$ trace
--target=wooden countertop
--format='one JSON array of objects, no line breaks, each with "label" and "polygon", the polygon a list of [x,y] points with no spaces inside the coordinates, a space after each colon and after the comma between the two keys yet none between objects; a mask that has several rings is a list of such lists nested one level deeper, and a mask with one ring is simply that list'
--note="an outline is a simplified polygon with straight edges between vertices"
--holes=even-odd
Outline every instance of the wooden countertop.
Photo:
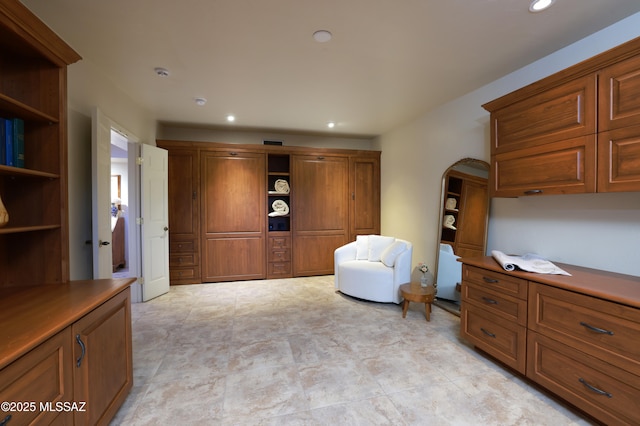
[{"label": "wooden countertop", "polygon": [[616,273],[594,269],[554,262],[559,267],[571,274],[571,276],[544,274],[520,271],[506,271],[490,256],[459,259],[465,264],[503,273],[516,277],[537,282],[619,303],[640,309],[640,277]]},{"label": "wooden countertop", "polygon": [[82,317],[135,282],[135,278],[125,278],[123,279],[108,279],[73,281],[65,284],[4,288],[0,290],[0,370],[13,361]]}]

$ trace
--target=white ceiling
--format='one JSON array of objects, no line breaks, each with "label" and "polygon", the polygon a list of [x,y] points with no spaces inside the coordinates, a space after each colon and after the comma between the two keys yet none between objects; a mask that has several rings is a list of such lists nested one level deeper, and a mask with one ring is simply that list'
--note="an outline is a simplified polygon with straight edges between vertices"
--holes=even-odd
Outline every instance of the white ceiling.
[{"label": "white ceiling", "polygon": [[[336,121],[335,133],[364,136],[379,135],[418,116],[436,106],[482,86],[628,16],[640,11],[640,0],[558,0],[550,10],[535,14],[528,12],[528,0],[110,0],[22,0],[33,11],[88,61],[98,66],[121,89],[153,113],[159,122],[226,127],[226,114],[236,114],[236,126],[260,129],[324,132],[328,121]],[[331,31],[334,39],[327,43],[316,43],[311,35],[319,28]],[[153,68],[164,67],[172,73],[166,78],[159,78]],[[206,106],[198,107],[193,100],[197,97],[207,98]]]}]

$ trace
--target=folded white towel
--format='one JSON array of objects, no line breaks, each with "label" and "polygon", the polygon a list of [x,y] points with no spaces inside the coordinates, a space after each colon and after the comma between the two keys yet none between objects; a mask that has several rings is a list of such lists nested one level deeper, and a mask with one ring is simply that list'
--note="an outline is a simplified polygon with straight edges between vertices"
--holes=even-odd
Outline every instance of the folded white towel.
[{"label": "folded white towel", "polygon": [[500,251],[494,250],[491,252],[494,259],[507,271],[512,271],[518,268],[525,271],[546,274],[555,274],[571,276],[571,275],[551,262],[535,254],[530,253],[520,256],[507,255]]}]

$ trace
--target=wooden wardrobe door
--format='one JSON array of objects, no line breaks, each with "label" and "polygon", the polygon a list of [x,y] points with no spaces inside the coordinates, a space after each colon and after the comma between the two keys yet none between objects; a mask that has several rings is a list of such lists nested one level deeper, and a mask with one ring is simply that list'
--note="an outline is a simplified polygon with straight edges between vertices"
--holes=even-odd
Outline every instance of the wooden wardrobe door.
[{"label": "wooden wardrobe door", "polygon": [[201,151],[201,184],[202,204],[201,208],[202,244],[202,282],[260,279],[266,278],[265,233],[266,214],[264,202],[266,184],[265,157],[264,153],[233,151]]},{"label": "wooden wardrobe door", "polygon": [[380,160],[379,153],[374,157],[350,157],[350,201],[349,220],[350,224],[349,235],[350,241],[355,241],[357,235],[380,234]]},{"label": "wooden wardrobe door", "polygon": [[198,151],[194,149],[182,149],[168,148],[168,167],[169,175],[168,184],[170,256],[170,275],[172,284],[200,283],[200,272],[199,261],[200,257],[199,242],[200,235],[199,228],[200,211],[199,196],[199,173],[200,163],[198,159]]},{"label": "wooden wardrobe door", "polygon": [[293,276],[305,276],[331,274],[334,272],[333,258],[335,249],[345,244],[348,239],[348,220],[349,198],[348,192],[349,178],[349,168],[348,157],[317,155],[297,155],[292,157],[292,170],[295,190],[292,202],[293,234]]}]

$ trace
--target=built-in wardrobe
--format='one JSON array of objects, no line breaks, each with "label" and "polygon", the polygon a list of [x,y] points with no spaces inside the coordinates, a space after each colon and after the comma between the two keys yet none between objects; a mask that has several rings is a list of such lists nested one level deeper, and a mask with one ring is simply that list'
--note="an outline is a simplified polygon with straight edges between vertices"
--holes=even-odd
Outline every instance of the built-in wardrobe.
[{"label": "built-in wardrobe", "polygon": [[170,272],[172,284],[178,284],[323,275],[334,273],[333,253],[336,248],[354,240],[357,234],[380,234],[380,151],[375,151],[178,141],[158,140],[157,145],[168,150],[169,166],[169,208]]}]

